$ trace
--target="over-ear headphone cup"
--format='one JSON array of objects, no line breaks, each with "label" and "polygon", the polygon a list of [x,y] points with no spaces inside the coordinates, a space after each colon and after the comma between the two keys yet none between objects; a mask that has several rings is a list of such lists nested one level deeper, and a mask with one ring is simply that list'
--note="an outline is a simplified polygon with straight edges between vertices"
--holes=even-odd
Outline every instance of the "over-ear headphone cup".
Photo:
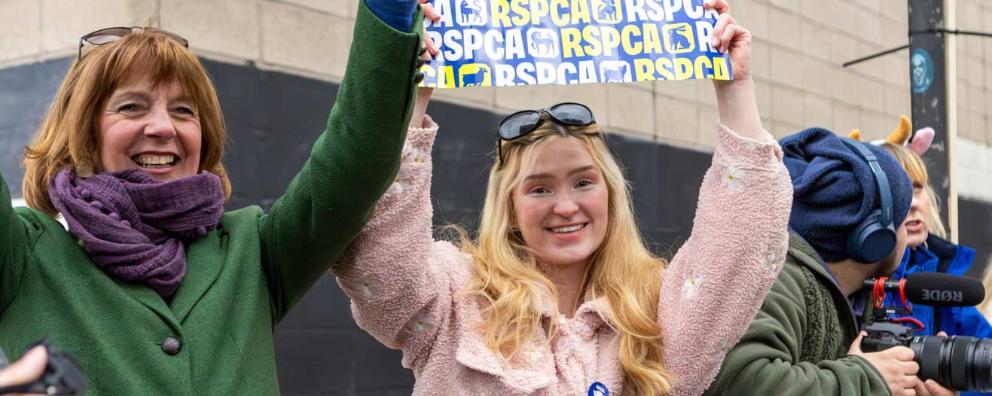
[{"label": "over-ear headphone cup", "polygon": [[864,239],[862,246],[862,254],[868,263],[872,263],[881,261],[890,255],[896,244],[896,238],[894,232],[886,228],[881,228],[868,234]]},{"label": "over-ear headphone cup", "polygon": [[879,210],[875,210],[861,223],[849,237],[848,246],[848,252],[851,257],[858,261],[865,263],[873,263],[881,261],[891,254],[896,245],[896,237],[894,229],[880,225],[880,218],[881,214]]}]

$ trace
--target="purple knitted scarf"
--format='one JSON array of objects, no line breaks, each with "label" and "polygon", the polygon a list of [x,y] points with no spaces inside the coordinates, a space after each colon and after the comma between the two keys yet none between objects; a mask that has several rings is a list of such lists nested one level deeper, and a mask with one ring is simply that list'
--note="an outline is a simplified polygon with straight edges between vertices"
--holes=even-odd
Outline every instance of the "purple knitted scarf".
[{"label": "purple knitted scarf", "polygon": [[217,225],[223,212],[224,194],[219,177],[208,172],[167,182],[158,181],[143,171],[135,169],[112,173],[99,173],[89,177],[77,177],[73,171],[64,168],[49,184],[49,195],[54,206],[62,214],[69,226],[69,232],[81,241],[89,256],[99,268],[110,275],[124,280],[146,284],[168,300],[174,295],[186,273],[185,243],[204,236]]}]

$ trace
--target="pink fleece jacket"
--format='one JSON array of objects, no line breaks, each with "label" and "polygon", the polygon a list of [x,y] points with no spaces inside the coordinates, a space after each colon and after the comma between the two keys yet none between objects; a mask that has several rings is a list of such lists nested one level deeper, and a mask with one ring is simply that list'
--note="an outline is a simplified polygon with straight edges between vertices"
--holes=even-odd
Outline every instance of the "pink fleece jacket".
[{"label": "pink fleece jacket", "polygon": [[[623,375],[618,358],[618,336],[611,326],[608,306],[603,298],[584,301],[572,319],[560,318],[560,334],[550,342],[543,332],[510,364],[486,347],[479,327],[481,300],[464,296],[464,288],[474,268],[472,259],[450,243],[433,241],[430,190],[432,166],[430,153],[438,125],[428,118],[423,129],[410,129],[400,174],[376,208],[375,214],[336,268],[338,281],[351,300],[353,313],[358,325],[388,347],[403,350],[403,365],[415,372],[414,395],[587,395],[591,388],[603,386],[612,394],[623,394]],[[664,275],[657,318],[664,332],[664,365],[677,377],[672,395],[700,395],[714,378],[725,355],[745,331],[784,262],[788,242],[787,227],[792,197],[791,180],[781,160],[781,149],[769,135],[761,142],[745,138],[721,126],[713,161],[702,184],[692,235],[675,255]],[[543,311],[546,316],[557,314],[552,301],[545,302]]]}]

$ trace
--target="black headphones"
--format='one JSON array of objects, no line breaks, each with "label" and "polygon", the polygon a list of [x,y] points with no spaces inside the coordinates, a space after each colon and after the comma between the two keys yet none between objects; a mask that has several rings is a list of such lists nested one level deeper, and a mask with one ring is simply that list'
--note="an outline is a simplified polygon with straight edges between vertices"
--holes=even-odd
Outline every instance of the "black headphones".
[{"label": "black headphones", "polygon": [[891,254],[896,245],[896,233],[893,221],[893,205],[891,189],[886,174],[880,165],[877,157],[864,143],[844,138],[840,138],[843,142],[868,163],[879,190],[881,205],[880,209],[873,210],[855,229],[848,237],[847,250],[849,256],[855,260],[864,263],[873,263],[881,261]]}]

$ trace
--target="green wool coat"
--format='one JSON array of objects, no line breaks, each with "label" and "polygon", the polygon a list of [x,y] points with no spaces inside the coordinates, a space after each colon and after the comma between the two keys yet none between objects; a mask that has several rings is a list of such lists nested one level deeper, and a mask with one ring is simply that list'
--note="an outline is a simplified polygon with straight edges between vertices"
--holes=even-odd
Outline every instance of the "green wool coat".
[{"label": "green wool coat", "polygon": [[787,259],[780,274],[767,295],[759,312],[738,344],[729,351],[717,377],[706,394],[713,395],[889,395],[888,387],[877,370],[861,357],[847,355],[850,345],[858,335],[858,324],[847,299],[812,247],[795,233],[791,233]]},{"label": "green wool coat", "polygon": [[[361,3],[346,73],[324,132],[316,142],[308,160],[283,195],[266,215],[258,206],[225,213],[217,229],[187,246],[188,272],[170,305],[149,287],[109,277],[92,262],[74,238],[60,224],[35,209],[12,208],[6,182],[0,181],[0,347],[16,359],[30,343],[46,337],[53,348],[73,354],[89,379],[88,395],[234,395],[279,394],[273,346],[273,328],[331,265],[363,227],[377,200],[395,178],[416,93],[417,54],[421,44],[422,21],[409,33],[400,33],[379,20]],[[280,159],[268,158],[276,167]]]}]

